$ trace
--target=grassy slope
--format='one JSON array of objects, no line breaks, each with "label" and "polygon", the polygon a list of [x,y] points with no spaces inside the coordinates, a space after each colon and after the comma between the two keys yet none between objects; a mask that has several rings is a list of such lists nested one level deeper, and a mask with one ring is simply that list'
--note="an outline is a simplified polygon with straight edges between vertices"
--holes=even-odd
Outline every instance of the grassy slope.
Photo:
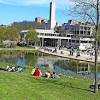
[{"label": "grassy slope", "polygon": [[9,72],[0,71],[0,100],[100,100],[100,90],[98,94],[91,93],[88,87],[90,83],[90,81],[86,80],[78,79],[67,77],[63,77],[60,79],[44,79],[46,78],[35,79],[30,73],[32,68],[30,67],[25,70],[25,71],[21,73]]}]

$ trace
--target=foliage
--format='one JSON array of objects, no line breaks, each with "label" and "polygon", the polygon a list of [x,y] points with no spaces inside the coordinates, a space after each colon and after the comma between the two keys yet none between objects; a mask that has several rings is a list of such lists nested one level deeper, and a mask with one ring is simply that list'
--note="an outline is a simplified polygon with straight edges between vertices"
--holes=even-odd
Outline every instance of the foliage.
[{"label": "foliage", "polygon": [[[25,54],[26,64],[32,66],[36,64],[38,56],[34,56],[34,54],[32,53],[27,53],[29,54]],[[34,51],[35,53],[37,52],[35,51]]]},{"label": "foliage", "polygon": [[18,41],[19,37],[19,31],[16,31],[18,30],[14,27],[8,26],[10,27],[6,27],[6,30],[4,36],[4,40],[5,40]]},{"label": "foliage", "polygon": [[18,41],[19,37],[19,33],[16,28],[9,26],[0,26],[0,40],[2,41],[7,40],[14,41]]},{"label": "foliage", "polygon": [[35,43],[38,43],[39,41],[38,34],[35,30],[31,30],[27,33],[26,37],[25,37],[27,42],[31,41]]},{"label": "foliage", "polygon": [[5,32],[5,27],[1,26],[0,27],[0,44],[2,42]]}]

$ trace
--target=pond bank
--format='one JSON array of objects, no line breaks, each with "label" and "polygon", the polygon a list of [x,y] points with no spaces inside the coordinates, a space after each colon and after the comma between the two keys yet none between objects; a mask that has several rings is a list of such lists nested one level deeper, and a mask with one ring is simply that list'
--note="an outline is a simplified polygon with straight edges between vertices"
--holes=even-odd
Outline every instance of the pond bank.
[{"label": "pond bank", "polygon": [[47,53],[37,51],[37,49],[26,47],[17,47],[15,48],[0,48],[0,53],[6,53],[4,54],[9,53],[11,53],[9,54],[20,52],[18,53],[23,53],[28,54],[26,53],[31,53],[35,56],[46,56],[50,54],[45,54]]},{"label": "pond bank", "polygon": [[[65,58],[73,59],[83,61],[94,63],[94,56],[90,57],[90,55],[82,54],[81,53],[79,57],[76,57],[76,53],[75,52],[73,56],[71,56],[69,55],[69,51],[65,50],[58,50],[57,48],[57,53],[55,53],[42,49],[38,47],[34,48],[24,47],[17,47],[15,48],[0,48],[0,52],[3,53],[10,51],[11,52],[19,52],[17,51],[28,53],[32,53],[37,56],[42,56],[51,55]],[[100,56],[98,56],[98,60],[97,63],[100,64]],[[53,51],[53,48],[49,48],[52,49]],[[62,52],[64,53],[61,53]]]},{"label": "pond bank", "polygon": [[[78,60],[88,62],[94,63],[95,59],[94,56],[90,57],[90,55],[82,54],[79,55],[81,56],[76,57],[76,53],[75,52],[73,56],[69,55],[69,51],[65,50],[57,50],[57,52],[51,52],[42,48],[43,49],[40,48],[36,50],[38,50],[38,51],[46,53],[52,55],[66,58]],[[97,63],[100,64],[100,56],[98,56],[98,58]],[[50,48],[50,49],[54,50],[51,48]],[[61,53],[62,52],[64,53]]]}]

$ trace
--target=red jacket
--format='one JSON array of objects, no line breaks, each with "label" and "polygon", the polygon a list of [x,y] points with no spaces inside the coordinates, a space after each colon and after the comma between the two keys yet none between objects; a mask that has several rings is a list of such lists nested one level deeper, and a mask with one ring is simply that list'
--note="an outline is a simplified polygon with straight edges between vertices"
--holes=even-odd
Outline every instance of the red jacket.
[{"label": "red jacket", "polygon": [[41,76],[40,73],[41,73],[39,69],[36,69],[33,75],[36,76]]}]

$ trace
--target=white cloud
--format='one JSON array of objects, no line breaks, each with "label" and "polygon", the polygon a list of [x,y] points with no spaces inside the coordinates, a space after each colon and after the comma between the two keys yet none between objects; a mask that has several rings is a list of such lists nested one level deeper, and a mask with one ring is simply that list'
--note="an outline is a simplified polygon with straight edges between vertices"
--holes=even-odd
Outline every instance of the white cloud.
[{"label": "white cloud", "polygon": [[46,3],[47,0],[0,0],[0,3],[4,4],[15,5],[24,5],[24,6],[38,4],[42,4]]},{"label": "white cloud", "polygon": [[[0,0],[0,3],[4,4],[15,5],[29,6],[30,5],[43,5],[47,4],[52,0]],[[53,0],[56,1],[56,5],[59,5],[57,6],[62,5],[69,5],[70,4],[70,0]]]}]

